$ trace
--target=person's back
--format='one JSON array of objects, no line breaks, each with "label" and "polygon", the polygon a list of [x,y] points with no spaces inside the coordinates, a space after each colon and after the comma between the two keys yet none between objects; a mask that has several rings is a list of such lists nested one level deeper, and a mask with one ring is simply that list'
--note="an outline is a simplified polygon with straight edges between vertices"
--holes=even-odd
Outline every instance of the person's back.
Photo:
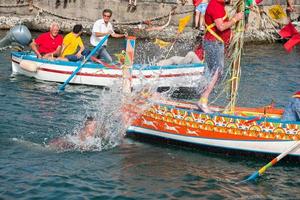
[{"label": "person's back", "polygon": [[286,106],[284,110],[284,112],[282,116],[282,121],[300,121],[300,91],[299,91],[295,93]]}]

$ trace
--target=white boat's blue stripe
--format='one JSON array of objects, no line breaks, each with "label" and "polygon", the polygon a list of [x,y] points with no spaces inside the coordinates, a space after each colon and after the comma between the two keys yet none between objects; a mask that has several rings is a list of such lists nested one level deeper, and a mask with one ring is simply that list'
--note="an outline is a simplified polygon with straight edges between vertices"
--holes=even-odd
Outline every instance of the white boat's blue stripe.
[{"label": "white boat's blue stripe", "polygon": [[[53,64],[58,65],[62,65],[65,67],[75,67],[79,66],[82,62],[73,62],[58,60],[50,61],[52,60],[43,59],[39,59],[34,56],[34,54],[27,52],[29,53],[23,52],[11,52],[12,56],[13,56],[24,59],[34,61],[41,63]],[[148,70],[153,70],[172,69],[179,69],[186,68],[184,69],[191,68],[204,68],[204,64],[200,63],[195,64],[175,65],[159,66],[155,66],[151,65],[151,66],[144,64],[146,65],[140,64],[135,64],[133,65],[133,69],[135,69],[139,70],[139,69],[147,71]],[[84,67],[87,68],[103,68],[107,69],[107,67],[97,63],[87,62]]]}]

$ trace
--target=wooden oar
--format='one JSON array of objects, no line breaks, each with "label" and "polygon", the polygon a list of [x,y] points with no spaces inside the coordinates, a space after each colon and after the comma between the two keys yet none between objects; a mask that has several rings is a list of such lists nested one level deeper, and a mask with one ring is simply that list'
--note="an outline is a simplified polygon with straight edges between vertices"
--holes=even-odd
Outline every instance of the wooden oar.
[{"label": "wooden oar", "polygon": [[270,167],[274,165],[278,162],[288,154],[298,147],[300,144],[300,140],[295,143],[289,148],[285,151],[279,155],[267,164],[261,168],[257,171],[251,174],[248,178],[241,182],[253,181],[257,179],[260,176]]},{"label": "wooden oar", "polygon": [[96,53],[96,52],[104,43],[107,40],[109,36],[110,35],[106,35],[99,43],[91,52],[77,68],[65,82],[59,87],[59,91],[64,91],[65,87],[73,78],[80,70],[86,63],[92,55]]}]

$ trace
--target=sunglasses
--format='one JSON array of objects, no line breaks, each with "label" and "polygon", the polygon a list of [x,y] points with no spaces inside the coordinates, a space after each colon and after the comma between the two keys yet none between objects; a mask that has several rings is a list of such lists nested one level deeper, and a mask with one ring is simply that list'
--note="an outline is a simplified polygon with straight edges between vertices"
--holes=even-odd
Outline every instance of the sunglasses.
[{"label": "sunglasses", "polygon": [[104,15],[102,16],[110,18],[112,16],[110,15]]}]

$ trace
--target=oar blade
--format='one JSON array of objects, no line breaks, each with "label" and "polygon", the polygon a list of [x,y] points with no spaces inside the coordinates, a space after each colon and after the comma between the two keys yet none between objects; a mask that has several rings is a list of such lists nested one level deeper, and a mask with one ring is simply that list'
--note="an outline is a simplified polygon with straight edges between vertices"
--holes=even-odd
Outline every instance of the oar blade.
[{"label": "oar blade", "polygon": [[255,181],[260,175],[258,171],[257,171],[253,173],[246,179],[244,180],[246,181]]},{"label": "oar blade", "polygon": [[63,85],[62,84],[59,88],[58,92],[63,92],[65,90],[65,86]]}]

